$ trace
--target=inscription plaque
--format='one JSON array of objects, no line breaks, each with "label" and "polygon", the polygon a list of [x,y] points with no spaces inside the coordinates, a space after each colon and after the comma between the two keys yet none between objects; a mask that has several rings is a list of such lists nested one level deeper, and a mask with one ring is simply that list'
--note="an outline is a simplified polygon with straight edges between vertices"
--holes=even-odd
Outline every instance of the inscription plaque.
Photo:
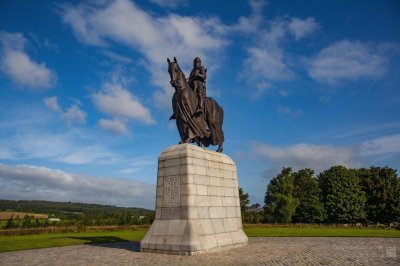
[{"label": "inscription plaque", "polygon": [[166,176],[168,177],[164,177],[164,185],[163,202],[162,215],[162,219],[180,219],[181,210],[180,203],[180,177],[178,176]]},{"label": "inscription plaque", "polygon": [[162,208],[162,219],[168,220],[175,219],[181,219],[181,207],[169,207],[167,208]]},{"label": "inscription plaque", "polygon": [[178,176],[167,176],[169,177],[164,177],[164,207],[176,207],[180,206],[180,177]]}]

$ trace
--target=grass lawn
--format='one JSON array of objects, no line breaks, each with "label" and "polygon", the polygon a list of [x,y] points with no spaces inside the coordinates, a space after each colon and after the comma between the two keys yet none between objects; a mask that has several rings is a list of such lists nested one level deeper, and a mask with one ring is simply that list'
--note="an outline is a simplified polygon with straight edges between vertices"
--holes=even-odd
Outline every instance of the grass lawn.
[{"label": "grass lawn", "polygon": [[367,229],[347,228],[324,228],[312,227],[308,228],[284,227],[281,228],[277,227],[248,227],[243,229],[248,237],[254,237],[317,237],[400,237],[400,230]]},{"label": "grass lawn", "polygon": [[[32,249],[73,245],[90,244],[129,241],[138,241],[142,240],[148,229],[142,229],[133,230],[101,232],[66,233],[30,235],[18,236],[0,236],[0,252],[14,251],[19,250]],[[249,237],[288,237],[292,236],[319,237],[400,237],[400,230],[366,229],[344,228],[308,228],[252,227],[248,227],[243,229]]]},{"label": "grass lawn", "polygon": [[148,229],[138,229],[136,230],[117,231],[109,232],[93,232],[71,233],[40,234],[34,235],[10,236],[0,236],[0,252],[15,251],[19,250],[55,247],[86,244],[107,243],[114,242],[137,241],[142,240]]}]

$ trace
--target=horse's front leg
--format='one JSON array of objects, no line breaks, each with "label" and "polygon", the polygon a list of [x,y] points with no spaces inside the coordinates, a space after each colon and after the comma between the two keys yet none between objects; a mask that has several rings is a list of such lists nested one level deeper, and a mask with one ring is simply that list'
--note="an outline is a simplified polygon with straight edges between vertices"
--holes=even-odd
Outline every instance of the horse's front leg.
[{"label": "horse's front leg", "polygon": [[187,139],[183,139],[178,143],[181,144],[190,143],[190,138],[185,138]]}]

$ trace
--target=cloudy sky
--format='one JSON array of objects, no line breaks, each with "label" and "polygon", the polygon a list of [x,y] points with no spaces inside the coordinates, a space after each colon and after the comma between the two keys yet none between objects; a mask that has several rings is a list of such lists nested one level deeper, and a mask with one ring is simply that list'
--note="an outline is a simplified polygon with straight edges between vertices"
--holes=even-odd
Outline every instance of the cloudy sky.
[{"label": "cloudy sky", "polygon": [[400,169],[400,4],[396,1],[343,1],[211,1],[167,0],[32,1],[15,0],[0,2],[0,198],[74,201],[154,208],[157,159],[162,150],[180,141],[174,122],[170,122],[172,89],[169,84],[166,58],[175,56],[188,76],[194,57],[201,56],[204,66],[208,68],[207,94],[216,99],[225,110],[224,129],[226,139],[223,151],[234,159],[238,167],[239,185],[250,194],[252,203],[262,203],[267,183],[283,166],[291,166],[296,169],[309,167],[319,171],[338,164],[350,167],[388,166]]}]

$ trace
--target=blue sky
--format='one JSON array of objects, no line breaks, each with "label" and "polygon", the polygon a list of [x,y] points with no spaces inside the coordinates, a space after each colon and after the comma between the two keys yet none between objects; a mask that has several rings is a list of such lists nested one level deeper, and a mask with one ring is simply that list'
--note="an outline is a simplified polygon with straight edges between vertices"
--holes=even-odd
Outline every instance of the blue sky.
[{"label": "blue sky", "polygon": [[157,158],[163,150],[179,142],[179,136],[174,122],[170,122],[172,89],[169,84],[166,58],[176,56],[187,76],[190,72],[194,57],[200,56],[204,66],[208,68],[207,93],[218,101],[225,111],[224,126],[225,137],[224,152],[235,160],[238,170],[239,185],[249,194],[252,203],[262,203],[267,183],[282,167],[291,166],[295,169],[310,167],[318,172],[338,164],[350,167],[388,166],[398,169],[400,165],[400,6],[398,1],[204,1],[154,0],[143,1],[114,0],[107,1],[1,1],[0,9],[0,198],[75,201],[154,208]]}]

